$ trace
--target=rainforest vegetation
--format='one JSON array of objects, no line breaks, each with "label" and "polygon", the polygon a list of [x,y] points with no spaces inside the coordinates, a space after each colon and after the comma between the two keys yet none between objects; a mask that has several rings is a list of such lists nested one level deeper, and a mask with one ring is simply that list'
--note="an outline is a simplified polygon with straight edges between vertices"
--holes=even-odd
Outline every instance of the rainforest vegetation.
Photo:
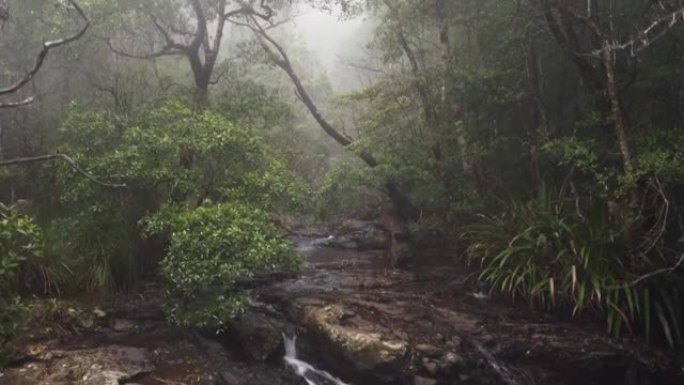
[{"label": "rainforest vegetation", "polygon": [[[288,242],[282,218],[293,218],[310,226],[375,210],[387,201],[410,227],[414,249],[436,245],[458,251],[453,261],[472,270],[489,293],[572,319],[584,317],[603,323],[610,334],[678,348],[684,341],[684,3],[680,0],[159,0],[0,0],[0,366],[13,358],[9,342],[44,298],[84,295],[115,296],[154,280],[163,286],[163,310],[170,323],[220,331],[250,304],[240,290],[245,281],[270,273],[295,274],[303,262]],[[296,22],[302,12],[313,10],[356,22],[354,32],[323,61],[308,46]]]}]

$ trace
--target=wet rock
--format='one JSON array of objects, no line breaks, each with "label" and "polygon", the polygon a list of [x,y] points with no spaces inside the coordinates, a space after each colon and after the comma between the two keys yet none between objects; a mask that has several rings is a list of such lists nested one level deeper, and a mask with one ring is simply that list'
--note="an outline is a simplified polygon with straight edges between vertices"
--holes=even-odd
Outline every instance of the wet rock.
[{"label": "wet rock", "polygon": [[370,222],[355,220],[346,220],[335,231],[336,235],[327,240],[322,244],[328,247],[348,249],[362,249],[366,250],[377,249],[384,249],[390,246],[389,232],[377,224]]},{"label": "wet rock", "polygon": [[223,385],[240,385],[240,381],[238,377],[233,373],[231,371],[226,370],[219,372],[219,379]]},{"label": "wet rock", "polygon": [[439,358],[444,354],[443,350],[433,345],[427,344],[418,344],[414,346],[415,350],[425,356],[433,358]]},{"label": "wet rock", "polygon": [[459,355],[453,352],[449,352],[442,357],[439,363],[439,368],[440,372],[445,373],[457,373],[462,370],[467,364],[466,359]]},{"label": "wet rock", "polygon": [[259,313],[248,312],[233,324],[234,334],[239,340],[242,349],[252,360],[263,362],[272,357],[281,350],[282,343],[282,333],[285,328],[283,324],[272,318]]},{"label": "wet rock", "polygon": [[141,373],[149,372],[154,369],[153,359],[149,352],[143,349],[131,347],[113,346],[108,346],[103,348],[70,352],[70,356],[64,358],[69,362],[68,366],[74,368],[74,372],[80,372],[84,373],[79,382],[84,385],[118,385],[125,380],[133,377]]},{"label": "wet rock", "polygon": [[54,384],[71,383],[74,379],[74,375],[73,370],[69,369],[62,369],[50,375],[45,378],[44,382],[48,384]]},{"label": "wet rock", "polygon": [[397,370],[403,366],[408,350],[408,345],[405,341],[389,339],[378,333],[364,331],[350,326],[342,326],[340,322],[344,316],[345,312],[342,306],[336,305],[332,305],[321,308],[308,309],[306,321],[321,337],[322,343],[356,369],[360,371],[371,371],[390,368]]},{"label": "wet rock", "polygon": [[437,363],[433,361],[426,358],[424,358],[422,364],[422,366],[426,373],[432,377],[436,377],[438,373],[439,367]]},{"label": "wet rock", "polygon": [[423,377],[419,376],[414,376],[413,381],[413,385],[435,385],[437,384],[437,380],[430,378]]},{"label": "wet rock", "polygon": [[461,346],[462,342],[461,338],[457,336],[452,336],[450,340],[446,344],[453,348],[456,348]]},{"label": "wet rock", "polygon": [[112,326],[111,327],[114,331],[119,332],[128,332],[133,330],[136,328],[136,324],[129,320],[123,319],[117,319],[112,322]]}]

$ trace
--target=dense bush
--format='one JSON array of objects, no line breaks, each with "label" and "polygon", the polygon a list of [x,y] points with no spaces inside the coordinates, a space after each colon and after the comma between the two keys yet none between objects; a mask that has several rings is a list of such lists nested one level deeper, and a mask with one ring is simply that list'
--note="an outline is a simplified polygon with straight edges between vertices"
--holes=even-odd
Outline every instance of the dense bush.
[{"label": "dense bush", "polygon": [[237,287],[240,280],[252,278],[257,274],[296,268],[299,262],[288,243],[271,223],[269,215],[261,209],[238,202],[204,206],[191,210],[169,206],[148,220],[145,227],[147,234],[163,234],[169,237],[170,242],[161,266],[165,298],[164,309],[170,321],[176,324],[196,326],[206,329],[220,330],[244,309],[247,301],[240,294]]},{"label": "dense bush", "polygon": [[318,191],[315,204],[317,215],[322,218],[330,218],[355,211],[364,210],[377,206],[382,199],[378,191],[379,178],[370,170],[357,162],[342,161],[334,166],[324,177],[323,182]]},{"label": "dense bush", "polygon": [[584,208],[571,201],[551,202],[512,203],[503,215],[483,217],[480,223],[469,226],[464,236],[470,242],[469,255],[472,262],[480,264],[482,268],[480,278],[491,286],[492,290],[527,299],[532,303],[551,309],[570,307],[573,315],[588,310],[605,314],[609,332],[619,336],[626,328],[633,334],[640,328],[649,339],[652,331],[657,330],[672,345],[683,341],[684,307],[681,300],[684,293],[681,272],[673,269],[680,257],[660,243],[640,251],[625,241],[621,227],[613,224],[608,206],[603,201]]},{"label": "dense bush", "polygon": [[51,207],[44,219],[48,235],[53,239],[50,253],[67,256],[79,287],[92,291],[125,288],[134,283],[143,273],[150,275],[156,265],[160,244],[143,240],[138,225],[141,219],[154,214],[164,205],[171,204],[191,211],[207,202],[245,202],[266,211],[287,210],[297,206],[301,190],[300,185],[284,164],[250,128],[235,124],[210,111],[199,113],[178,102],[166,102],[132,119],[107,112],[84,112],[74,106],[63,125],[60,151],[69,154],[91,174],[107,182],[127,185],[126,189],[104,187],[76,173],[68,164],[56,164],[55,195],[38,204]]},{"label": "dense bush", "polygon": [[6,366],[11,361],[15,354],[15,351],[9,343],[16,333],[23,329],[28,318],[28,314],[27,309],[18,297],[8,297],[5,295],[0,296],[0,369]]},{"label": "dense bush", "polygon": [[48,272],[44,271],[41,265],[42,255],[42,243],[41,232],[31,218],[21,214],[14,208],[0,204],[0,369],[4,366],[11,357],[12,349],[7,345],[11,338],[24,326],[25,314],[25,309],[18,297],[21,291],[28,289],[33,285],[50,285]]}]

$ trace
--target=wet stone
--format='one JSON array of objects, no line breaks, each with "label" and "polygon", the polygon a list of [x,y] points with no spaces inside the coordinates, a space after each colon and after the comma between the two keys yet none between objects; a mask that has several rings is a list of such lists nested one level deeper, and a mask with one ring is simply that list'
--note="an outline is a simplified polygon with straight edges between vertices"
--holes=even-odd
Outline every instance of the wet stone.
[{"label": "wet stone", "polygon": [[128,332],[133,330],[136,329],[136,324],[129,320],[122,319],[118,319],[113,321],[112,325],[112,329],[117,332]]},{"label": "wet stone", "polygon": [[430,378],[423,377],[419,376],[414,376],[413,381],[413,385],[435,385],[437,384],[437,380]]},{"label": "wet stone", "polygon": [[426,358],[424,358],[423,361],[422,366],[426,373],[432,377],[436,377],[438,373],[439,367],[437,363],[433,361]]},{"label": "wet stone", "polygon": [[442,372],[447,373],[457,372],[463,369],[466,365],[466,360],[461,356],[452,352],[449,352],[443,356],[439,363],[439,367]]},{"label": "wet stone", "polygon": [[433,345],[427,344],[417,344],[414,348],[416,351],[428,357],[433,358],[439,358],[444,354],[443,350]]},{"label": "wet stone", "polygon": [[235,332],[239,339],[243,349],[253,360],[263,362],[274,356],[279,351],[282,344],[282,334],[284,327],[275,320],[262,314],[248,312],[241,317],[234,325]]}]

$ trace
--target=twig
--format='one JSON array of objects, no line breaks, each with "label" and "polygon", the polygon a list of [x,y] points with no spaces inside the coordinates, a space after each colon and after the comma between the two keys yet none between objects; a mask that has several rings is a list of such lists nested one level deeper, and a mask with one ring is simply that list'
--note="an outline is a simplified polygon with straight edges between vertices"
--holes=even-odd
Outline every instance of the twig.
[{"label": "twig", "polygon": [[665,274],[670,274],[680,267],[684,262],[684,253],[674,266],[667,268],[659,269],[647,274],[640,277],[630,282],[627,286],[632,287],[647,279],[651,278],[658,275]]},{"label": "twig", "polygon": [[57,159],[62,159],[71,165],[73,169],[94,183],[104,187],[113,188],[128,188],[127,184],[115,184],[103,182],[93,176],[93,175],[82,169],[74,159],[64,154],[47,154],[49,155],[44,155],[32,157],[23,157],[0,161],[0,167],[10,166],[28,163],[33,163]]},{"label": "twig", "polygon": [[34,101],[34,97],[29,97],[25,99],[17,102],[14,102],[0,103],[0,109],[13,108],[24,107],[30,105]]},{"label": "twig", "polygon": [[44,43],[42,49],[37,56],[33,68],[15,83],[5,88],[0,88],[0,96],[14,93],[22,88],[33,79],[43,65],[46,58],[51,49],[59,47],[68,44],[81,38],[89,28],[90,24],[89,20],[79,5],[73,0],[68,0],[70,4],[74,7],[80,16],[85,21],[85,25],[78,31],[72,35],[58,40],[50,41]]}]

